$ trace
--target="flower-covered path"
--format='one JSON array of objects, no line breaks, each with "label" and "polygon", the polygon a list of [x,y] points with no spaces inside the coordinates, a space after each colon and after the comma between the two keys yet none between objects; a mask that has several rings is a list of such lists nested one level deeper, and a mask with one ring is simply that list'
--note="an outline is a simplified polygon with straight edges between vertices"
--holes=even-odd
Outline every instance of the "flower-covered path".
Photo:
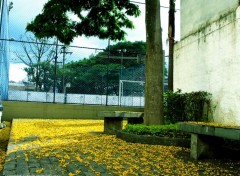
[{"label": "flower-covered path", "polygon": [[233,162],[229,160],[214,160],[194,161],[189,158],[189,149],[177,147],[128,143],[116,138],[115,136],[103,134],[103,121],[73,120],[29,120],[15,119],[12,124],[11,134],[6,158],[4,168],[4,175],[83,175],[87,176],[104,175],[170,175],[236,175],[240,170],[240,162]]}]

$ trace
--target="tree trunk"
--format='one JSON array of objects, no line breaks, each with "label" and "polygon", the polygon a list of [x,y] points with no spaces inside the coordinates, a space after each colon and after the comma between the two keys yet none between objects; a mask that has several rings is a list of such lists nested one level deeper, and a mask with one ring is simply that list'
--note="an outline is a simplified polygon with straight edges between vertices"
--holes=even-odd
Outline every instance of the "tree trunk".
[{"label": "tree trunk", "polygon": [[144,125],[158,125],[164,123],[163,114],[163,67],[164,63],[163,59],[162,40],[162,33],[160,19],[160,0],[146,0],[146,14],[145,18],[146,22],[146,36],[147,48],[146,67],[146,71],[145,76],[146,74],[145,87],[145,98],[144,121]]},{"label": "tree trunk", "polygon": [[169,60],[168,83],[168,89],[169,91],[173,91],[173,73],[174,67],[173,69],[174,63],[173,57],[174,55],[174,44],[175,28],[175,0],[169,0],[170,4],[169,2],[170,7],[169,14],[169,26],[168,30],[169,46]]},{"label": "tree trunk", "polygon": [[169,58],[168,73],[168,91],[173,91],[173,66],[174,62],[173,58],[174,46],[174,38],[169,38]]}]

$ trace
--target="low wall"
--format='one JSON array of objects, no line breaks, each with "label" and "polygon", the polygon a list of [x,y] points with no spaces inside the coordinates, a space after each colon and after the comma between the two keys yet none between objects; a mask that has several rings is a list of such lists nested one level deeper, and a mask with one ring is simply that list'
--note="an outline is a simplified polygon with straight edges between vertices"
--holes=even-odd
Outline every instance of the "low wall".
[{"label": "low wall", "polygon": [[3,101],[3,109],[2,120],[9,121],[10,121],[14,118],[18,118],[47,119],[103,119],[97,115],[101,111],[123,111],[144,112],[143,108],[124,107],[112,106],[99,106],[89,105],[67,104],[55,104],[49,103],[29,102],[7,101]]},{"label": "low wall", "polygon": [[114,95],[110,95],[106,96],[106,95],[85,94],[66,94],[66,99],[65,99],[65,95],[62,93],[56,93],[55,96],[55,102],[54,99],[54,93],[50,92],[43,92],[27,91],[23,91],[9,90],[8,93],[8,100],[11,101],[19,101],[36,102],[53,103],[51,102],[60,103],[64,103],[65,100],[68,105],[69,104],[95,105],[99,105],[118,106],[124,106],[139,107],[143,107],[144,105],[144,96],[121,96],[121,97]]}]

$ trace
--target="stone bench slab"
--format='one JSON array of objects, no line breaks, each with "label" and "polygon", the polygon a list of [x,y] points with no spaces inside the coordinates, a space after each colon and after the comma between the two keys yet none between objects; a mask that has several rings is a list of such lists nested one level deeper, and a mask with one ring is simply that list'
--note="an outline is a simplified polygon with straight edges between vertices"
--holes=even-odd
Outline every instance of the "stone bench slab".
[{"label": "stone bench slab", "polygon": [[102,111],[98,113],[99,118],[100,117],[104,117],[104,132],[110,134],[116,134],[116,131],[121,130],[122,130],[123,122],[123,118],[128,119],[128,123],[134,124],[139,123],[143,123],[143,112],[139,112],[121,111]]},{"label": "stone bench slab", "polygon": [[221,144],[223,140],[223,138],[227,139],[236,140],[240,141],[240,127],[238,126],[234,127],[222,126],[215,126],[206,124],[198,123],[181,122],[178,125],[179,130],[186,132],[191,133],[191,151],[190,156],[195,159],[204,158],[214,158],[221,154]]},{"label": "stone bench slab", "polygon": [[185,132],[197,134],[212,136],[225,138],[228,139],[236,140],[240,140],[240,127],[236,126],[237,127],[218,127],[209,125],[197,124],[190,123],[184,122],[182,122],[178,124],[179,131],[180,130],[181,130]]},{"label": "stone bench slab", "polygon": [[121,111],[102,111],[98,113],[98,116],[101,117],[114,117],[112,118],[116,117],[129,118],[139,118],[143,117],[144,112],[143,114],[143,112],[137,112]]}]

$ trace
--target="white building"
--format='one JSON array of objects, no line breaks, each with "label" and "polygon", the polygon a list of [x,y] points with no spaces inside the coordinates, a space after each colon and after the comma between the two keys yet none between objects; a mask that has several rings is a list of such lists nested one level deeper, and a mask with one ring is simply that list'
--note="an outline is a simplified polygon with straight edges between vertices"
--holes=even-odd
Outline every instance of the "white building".
[{"label": "white building", "polygon": [[175,45],[174,64],[174,89],[180,88],[183,92],[200,91],[207,91],[213,94],[212,117],[215,122],[228,123],[240,125],[240,5],[240,0],[181,0],[181,41]]}]

